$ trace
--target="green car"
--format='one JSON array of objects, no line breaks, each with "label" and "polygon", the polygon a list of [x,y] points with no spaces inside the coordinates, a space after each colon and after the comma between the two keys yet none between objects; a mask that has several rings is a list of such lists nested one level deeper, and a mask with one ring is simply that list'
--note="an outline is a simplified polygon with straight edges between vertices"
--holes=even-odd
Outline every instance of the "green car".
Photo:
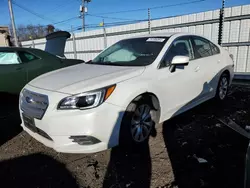
[{"label": "green car", "polygon": [[3,47],[0,47],[0,93],[18,94],[25,85],[30,81],[38,76],[50,71],[77,64],[85,62],[81,60],[70,59],[66,59],[60,58],[47,52],[38,49],[30,48]]}]

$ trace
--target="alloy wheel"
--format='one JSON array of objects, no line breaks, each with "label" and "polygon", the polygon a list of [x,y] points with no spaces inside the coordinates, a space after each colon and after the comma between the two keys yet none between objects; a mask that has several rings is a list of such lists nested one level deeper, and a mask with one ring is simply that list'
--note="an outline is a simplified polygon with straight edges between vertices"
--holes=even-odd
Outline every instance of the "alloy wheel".
[{"label": "alloy wheel", "polygon": [[131,121],[131,130],[132,138],[137,142],[142,142],[146,139],[147,139],[149,135],[154,124],[151,114],[151,110],[150,106],[146,104],[143,104],[139,106],[135,111]]},{"label": "alloy wheel", "polygon": [[226,77],[222,77],[221,82],[220,80],[219,91],[219,96],[222,101],[225,97],[226,97],[228,89],[228,79]]}]

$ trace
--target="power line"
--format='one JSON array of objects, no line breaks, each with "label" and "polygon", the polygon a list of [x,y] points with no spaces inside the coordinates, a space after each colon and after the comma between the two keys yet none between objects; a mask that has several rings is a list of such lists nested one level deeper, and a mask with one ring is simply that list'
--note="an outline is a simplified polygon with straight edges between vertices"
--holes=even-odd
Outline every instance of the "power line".
[{"label": "power line", "polygon": [[[131,21],[115,22],[105,23],[105,27],[118,26],[128,24],[132,24],[140,22],[147,21],[147,19],[143,19],[145,20],[137,20]],[[90,24],[85,26],[87,27],[85,28],[100,28],[102,27],[98,25],[100,24]],[[81,30],[82,28],[83,27],[80,26],[72,28],[72,31]]]},{"label": "power line", "polygon": [[[105,26],[112,26],[122,24],[131,24],[140,22],[147,21],[147,19],[142,19],[144,20],[137,20],[127,21],[117,22],[113,22],[105,23]],[[92,26],[96,26],[100,27],[99,24],[88,24],[90,25],[85,25],[91,27]]]},{"label": "power line", "polygon": [[[89,16],[103,18],[118,20],[124,20],[124,22],[117,22],[105,23],[105,26],[109,27],[111,26],[115,26],[127,24],[131,24],[140,22],[145,21],[147,21],[147,19],[141,20],[134,20],[126,18],[115,17],[103,16],[101,15],[111,14],[115,14],[129,12],[141,11],[148,10],[148,8],[140,8],[142,9],[127,10],[114,12],[110,12],[95,14],[87,14],[87,16]],[[13,0],[13,4],[38,17],[42,19],[51,21],[53,25],[61,24],[79,18],[79,16],[75,16],[67,19],[56,22],[37,13],[17,3]],[[149,8],[152,9],[157,9],[170,7],[184,5],[188,4],[192,4],[202,2],[207,0],[195,0],[193,1],[185,2],[176,4],[153,7]],[[100,27],[99,24],[89,24],[91,25],[86,25],[86,28],[96,28]],[[46,26],[37,26],[38,28],[41,27],[48,27]],[[75,30],[79,30],[78,28]],[[81,0],[76,0],[79,1]],[[23,29],[25,29],[24,27]]]},{"label": "power line", "polygon": [[[52,22],[53,25],[60,24],[70,21],[74,19],[79,18],[78,16],[76,17],[77,16],[70,18],[69,18],[65,20],[63,20],[56,22],[53,20],[37,13],[19,4],[13,0],[13,4],[14,4],[20,8],[40,18],[44,20],[46,20]],[[60,6],[57,8],[61,7],[63,6]]]},{"label": "power line", "polygon": [[68,19],[57,22],[51,23],[54,25],[61,24],[72,20],[77,19],[80,17],[78,16],[73,16],[75,17],[68,18]]},{"label": "power line", "polygon": [[[184,5],[197,3],[202,2],[207,0],[193,0],[195,1],[191,1],[180,3],[168,5],[159,6],[153,7],[148,8],[150,9],[158,9],[170,7],[179,6]],[[121,11],[109,12],[99,13],[95,15],[102,15],[115,14],[124,13],[131,12],[144,11],[149,9],[147,8],[142,8],[138,9],[134,9]]]},{"label": "power line", "polygon": [[[148,8],[140,8],[142,9],[127,10],[123,11],[111,12],[102,13],[94,14],[85,14],[88,16],[103,18],[118,20],[124,20],[128,22],[119,22],[105,23],[105,26],[109,27],[110,26],[117,26],[121,25],[137,23],[138,22],[147,21],[147,19],[141,20],[134,20],[126,18],[115,17],[103,16],[104,15],[111,14],[115,14],[129,12],[141,11],[148,10]],[[149,9],[158,9],[170,7],[179,6],[184,5],[197,3],[202,2],[207,0],[193,0],[195,1],[191,1],[179,3],[175,4],[167,5],[152,7]],[[91,25],[86,25],[86,28],[96,28],[100,27],[99,24],[89,24]],[[155,18],[152,20],[158,19],[160,18]],[[79,30],[80,30],[80,28],[76,29]]]},{"label": "power line", "polygon": [[22,9],[30,13],[31,14],[32,14],[42,19],[52,22],[54,22],[54,20],[47,18],[29,9],[19,4],[15,1],[12,1],[13,4]]},{"label": "power line", "polygon": [[[68,2],[70,1],[74,2],[73,1],[75,2],[75,0],[68,0],[67,3],[63,4],[61,4],[54,9],[53,9],[49,12],[52,12],[54,15],[54,12],[58,12],[56,11],[61,10],[63,9],[60,9],[67,6],[68,7],[70,3]],[[78,2],[80,1],[78,0],[77,0]]]},{"label": "power line", "polygon": [[[76,17],[68,18],[68,19],[57,22],[52,23],[51,25],[55,25],[64,23],[70,21],[74,19],[79,18],[78,16],[74,16]],[[32,25],[33,28],[45,28],[48,26],[46,25],[37,25],[39,26]],[[19,27],[16,29],[29,29],[26,27]]]},{"label": "power line", "polygon": [[128,20],[135,21],[133,19],[123,18],[114,17],[104,16],[92,14],[87,13],[89,14],[86,14],[86,16],[96,17],[101,18],[111,19],[116,20]]},{"label": "power line", "polygon": [[[21,5],[14,1],[13,0],[13,4],[26,11],[40,18],[48,21],[53,22],[52,25],[55,25],[64,23],[70,21],[74,19],[78,18],[80,17],[76,16],[69,18],[65,20],[57,21],[59,22],[54,22],[54,20],[50,19],[39,14]],[[39,25],[38,27],[40,27]],[[44,27],[46,27],[45,25]]]}]

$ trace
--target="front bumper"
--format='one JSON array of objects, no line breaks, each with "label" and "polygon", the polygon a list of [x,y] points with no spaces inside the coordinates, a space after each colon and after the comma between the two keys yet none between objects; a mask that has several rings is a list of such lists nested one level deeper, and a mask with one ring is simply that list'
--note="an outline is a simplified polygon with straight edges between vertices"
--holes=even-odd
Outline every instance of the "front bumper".
[{"label": "front bumper", "polygon": [[[29,133],[34,138],[48,147],[52,148],[58,152],[69,153],[91,153],[101,151],[118,145],[119,141],[119,136],[120,126],[124,111],[122,108],[106,102],[99,106],[99,107],[87,110],[56,110],[57,103],[67,95],[64,94],[47,91],[29,86],[28,85],[26,89],[34,92],[43,94],[49,96],[50,103],[48,108],[41,120],[35,119],[34,120],[36,127],[46,133],[51,139],[51,140],[40,134],[32,131],[24,125],[23,118],[21,114],[22,121],[21,125],[25,131]],[[71,136],[90,136],[95,138],[99,140],[99,142],[95,144],[89,145],[80,145],[72,140]],[[20,109],[20,114],[25,113]]]}]

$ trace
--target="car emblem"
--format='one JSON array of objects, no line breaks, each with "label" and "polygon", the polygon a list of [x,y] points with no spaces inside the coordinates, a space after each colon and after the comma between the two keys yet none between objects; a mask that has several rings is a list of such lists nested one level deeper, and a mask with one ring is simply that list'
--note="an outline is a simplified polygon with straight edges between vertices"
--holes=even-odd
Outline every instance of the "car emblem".
[{"label": "car emblem", "polygon": [[25,98],[27,103],[34,103],[35,102],[32,98],[28,97]]}]

